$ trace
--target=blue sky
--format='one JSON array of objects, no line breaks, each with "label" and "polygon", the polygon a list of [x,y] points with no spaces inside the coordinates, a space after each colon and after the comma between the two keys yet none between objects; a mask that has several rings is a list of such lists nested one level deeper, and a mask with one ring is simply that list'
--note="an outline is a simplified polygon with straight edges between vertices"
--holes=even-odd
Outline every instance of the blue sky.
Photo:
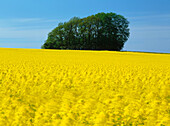
[{"label": "blue sky", "polygon": [[170,52],[170,1],[168,0],[80,0],[18,0],[0,0],[1,4],[0,5],[0,47],[17,48],[40,48],[46,39],[49,32],[57,26],[59,22],[68,21],[71,17],[77,16],[81,18],[84,17],[101,12],[114,12],[122,15],[127,18],[130,22],[130,32],[131,34],[129,39],[125,45],[124,50],[144,51],[163,52]]}]

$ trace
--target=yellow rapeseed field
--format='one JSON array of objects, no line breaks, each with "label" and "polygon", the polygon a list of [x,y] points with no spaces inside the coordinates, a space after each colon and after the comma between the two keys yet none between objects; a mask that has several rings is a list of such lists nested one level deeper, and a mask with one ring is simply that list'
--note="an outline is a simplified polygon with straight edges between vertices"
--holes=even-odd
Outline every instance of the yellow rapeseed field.
[{"label": "yellow rapeseed field", "polygon": [[0,126],[87,126],[137,126],[141,125],[152,126],[166,126],[170,125],[169,119],[170,113],[169,102],[170,98],[170,54],[159,54],[143,53],[98,51],[82,51],[60,50],[25,49],[8,49],[0,48]]}]

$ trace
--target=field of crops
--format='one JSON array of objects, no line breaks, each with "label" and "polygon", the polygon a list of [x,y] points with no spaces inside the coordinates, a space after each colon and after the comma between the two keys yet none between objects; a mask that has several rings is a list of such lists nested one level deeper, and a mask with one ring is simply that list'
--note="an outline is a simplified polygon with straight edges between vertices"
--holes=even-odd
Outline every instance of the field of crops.
[{"label": "field of crops", "polygon": [[72,126],[83,126],[87,125],[92,126],[127,126],[131,125],[134,126],[138,125],[157,126],[169,126],[170,106],[169,108],[170,92],[170,54],[159,54],[143,53],[121,52],[97,51],[72,51],[66,50],[61,51],[57,50],[15,49],[8,49],[0,48],[0,126]]}]

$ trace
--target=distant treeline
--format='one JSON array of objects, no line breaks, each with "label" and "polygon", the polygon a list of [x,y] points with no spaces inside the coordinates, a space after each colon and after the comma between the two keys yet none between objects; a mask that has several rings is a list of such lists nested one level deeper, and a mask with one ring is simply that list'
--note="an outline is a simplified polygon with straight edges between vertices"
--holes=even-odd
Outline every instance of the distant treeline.
[{"label": "distant treeline", "polygon": [[42,46],[42,48],[47,49],[63,49],[84,50],[120,50],[123,48],[124,44],[128,39],[130,33],[129,32],[128,23],[127,19],[120,15],[118,15],[114,13],[98,13],[98,14],[90,16],[81,19],[77,17],[75,17],[71,18],[68,22],[60,23],[58,25],[53,31],[48,34],[48,38]]}]

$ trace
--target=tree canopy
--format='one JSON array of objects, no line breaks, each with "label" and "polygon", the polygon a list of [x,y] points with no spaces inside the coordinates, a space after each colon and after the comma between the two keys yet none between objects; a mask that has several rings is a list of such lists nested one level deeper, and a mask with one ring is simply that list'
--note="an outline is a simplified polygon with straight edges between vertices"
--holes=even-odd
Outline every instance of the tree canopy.
[{"label": "tree canopy", "polygon": [[128,27],[129,23],[126,18],[125,19],[122,15],[118,15],[114,13],[99,13],[94,15],[83,18],[75,17],[71,18],[68,22],[60,23],[59,22],[58,27],[57,27],[48,34],[48,38],[42,46],[42,48],[47,49],[64,49],[83,50],[113,50],[118,51],[122,49],[124,45],[124,44],[128,39],[130,34],[129,29]]}]

